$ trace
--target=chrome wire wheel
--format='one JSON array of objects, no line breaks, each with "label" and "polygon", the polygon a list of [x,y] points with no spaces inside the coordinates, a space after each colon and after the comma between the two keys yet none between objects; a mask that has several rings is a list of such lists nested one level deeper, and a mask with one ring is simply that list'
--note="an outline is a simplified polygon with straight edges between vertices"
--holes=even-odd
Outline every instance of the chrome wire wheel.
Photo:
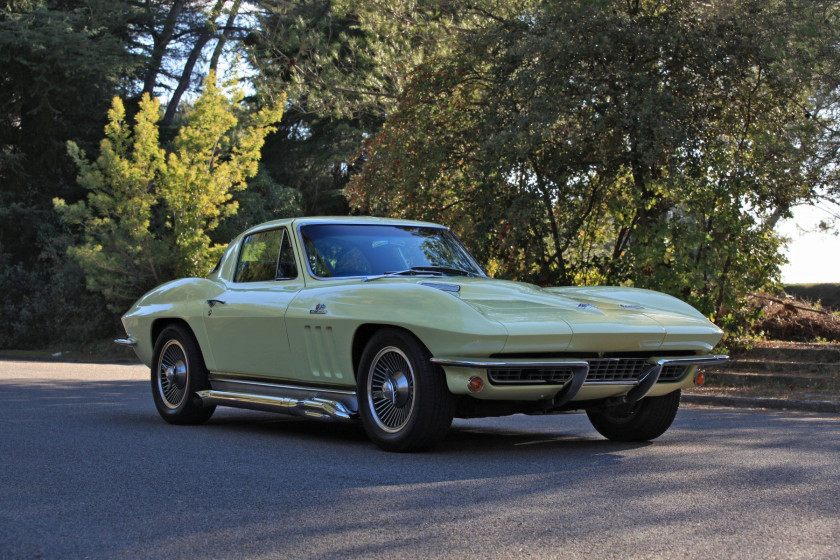
[{"label": "chrome wire wheel", "polygon": [[395,346],[387,346],[379,351],[373,359],[369,370],[367,392],[369,409],[374,420],[380,429],[388,433],[396,433],[403,429],[410,420],[415,404],[415,373],[409,360],[405,353]]},{"label": "chrome wire wheel", "polygon": [[170,409],[177,409],[184,401],[187,395],[188,373],[188,362],[185,349],[177,339],[169,339],[161,350],[157,366],[157,387],[163,404]]}]

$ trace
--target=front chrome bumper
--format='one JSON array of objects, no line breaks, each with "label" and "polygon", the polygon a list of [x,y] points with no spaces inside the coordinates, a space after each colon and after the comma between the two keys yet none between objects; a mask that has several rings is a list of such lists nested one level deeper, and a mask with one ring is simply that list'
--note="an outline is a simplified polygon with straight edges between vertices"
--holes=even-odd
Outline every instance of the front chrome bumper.
[{"label": "front chrome bumper", "polygon": [[[529,359],[461,358],[439,357],[432,358],[431,362],[446,368],[465,368],[483,370],[490,376],[491,371],[505,369],[558,369],[571,370],[572,374],[553,399],[555,406],[560,406],[574,399],[583,387],[594,387],[612,385],[625,388],[627,392],[613,400],[625,404],[631,404],[644,398],[654,387],[659,380],[663,370],[669,366],[706,366],[724,363],[729,359],[727,355],[707,355],[703,356],[659,356],[646,359],[648,365],[636,379],[615,380],[587,380],[591,363],[585,359]],[[518,384],[517,388],[523,388],[526,384]],[[538,385],[529,385],[535,389]],[[513,384],[506,386],[513,388]]]},{"label": "front chrome bumper", "polygon": [[667,366],[671,365],[690,366],[705,366],[721,364],[727,362],[729,357],[726,355],[715,355],[711,356],[692,356],[686,357],[664,358],[659,359],[653,358],[650,360],[656,360],[654,367],[649,370],[627,394],[619,399],[624,404],[632,404],[644,398],[653,388],[658,381],[663,369]]}]

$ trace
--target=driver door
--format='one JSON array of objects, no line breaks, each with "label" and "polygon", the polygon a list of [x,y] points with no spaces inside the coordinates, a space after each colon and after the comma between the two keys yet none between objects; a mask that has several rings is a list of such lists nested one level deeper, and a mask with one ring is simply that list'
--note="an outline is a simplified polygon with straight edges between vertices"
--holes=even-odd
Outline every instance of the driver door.
[{"label": "driver door", "polygon": [[225,291],[214,300],[207,302],[210,306],[204,320],[216,367],[216,372],[251,377],[286,378],[291,376],[290,350],[285,321],[285,315],[290,302],[304,286],[303,278],[299,273],[287,227],[257,232],[246,237],[243,241],[232,283],[225,280]]}]

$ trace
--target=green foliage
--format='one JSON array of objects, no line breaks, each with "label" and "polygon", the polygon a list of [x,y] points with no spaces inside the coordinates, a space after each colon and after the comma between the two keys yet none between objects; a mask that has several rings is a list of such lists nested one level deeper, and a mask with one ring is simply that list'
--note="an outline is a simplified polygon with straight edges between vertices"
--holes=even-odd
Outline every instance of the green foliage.
[{"label": "green foliage", "polygon": [[239,204],[232,200],[234,191],[246,189],[247,179],[257,174],[261,148],[267,134],[276,130],[273,124],[282,118],[284,98],[275,108],[260,110],[253,115],[248,126],[234,131],[237,124],[236,107],[242,100],[241,92],[229,99],[215,84],[215,75],[211,72],[205,82],[205,88],[198,100],[187,112],[185,120],[174,141],[173,148],[162,171],[159,194],[168,211],[168,227],[173,230],[178,257],[176,275],[193,276],[204,274],[221,253],[225,245],[212,245],[208,233],[217,228],[221,220],[236,213]]},{"label": "green foliage", "polygon": [[[63,199],[69,209],[92,192],[75,179],[81,168],[68,153],[67,141],[73,141],[81,152],[97,155],[111,99],[118,94],[125,102],[124,133],[131,130],[145,83],[171,89],[185,85],[187,94],[202,82],[185,70],[184,61],[204,39],[211,49],[225,37],[233,47],[243,35],[240,25],[221,27],[231,16],[224,9],[215,23],[208,26],[207,3],[121,0],[35,0],[3,2],[0,6],[0,230],[0,258],[3,268],[0,280],[4,292],[16,295],[1,306],[0,313],[9,320],[0,323],[0,344],[7,346],[45,345],[70,339],[114,334],[119,325],[104,307],[102,294],[87,291],[86,281],[122,299],[112,307],[123,312],[132,294],[152,286],[156,277],[165,279],[174,275],[182,253],[190,253],[188,238],[182,249],[169,242],[155,243],[173,234],[167,228],[167,207],[157,194],[163,183],[163,171],[151,187],[155,202],[148,217],[150,238],[143,239],[144,228],[120,224],[123,216],[140,223],[147,209],[140,204],[121,214],[127,193],[108,201],[108,193],[94,202],[103,206],[103,215],[89,202],[85,206],[101,242],[88,246],[83,227],[70,227],[56,218],[53,199]],[[264,216],[264,209],[285,208],[284,212],[297,212],[286,189],[277,185],[250,193],[232,188],[235,197],[228,202],[254,203],[254,208],[243,208],[237,218]],[[66,251],[70,245],[76,257],[100,261],[116,270],[92,279]],[[227,135],[235,145],[249,120],[241,106],[233,110],[239,122]],[[165,129],[162,143],[169,152],[176,129]],[[124,153],[114,148],[128,168],[133,164],[131,146]],[[139,276],[133,286],[121,284],[134,266]],[[196,218],[212,227],[223,216]],[[68,220],[81,219],[77,208],[64,215]],[[230,239],[217,237],[214,229],[206,228],[213,242]],[[130,181],[116,168],[112,176]],[[229,152],[219,151],[221,159],[233,159]],[[208,187],[199,182],[190,187],[197,191]],[[155,256],[142,260],[143,251]],[[177,118],[186,111],[181,103]]]},{"label": "green foliage", "polygon": [[816,120],[813,106],[823,58],[839,59],[837,50],[825,51],[832,34],[820,21],[836,18],[836,9],[794,0],[771,2],[738,2],[724,8],[683,2],[569,2],[539,5],[468,33],[450,54],[421,66],[413,74],[387,124],[365,145],[363,173],[353,178],[346,192],[355,211],[443,221],[452,224],[496,274],[541,283],[626,283],[663,290],[685,299],[727,328],[738,329],[751,319],[741,313],[748,293],[773,285],[782,260],[773,227],[795,202],[811,199],[820,187],[822,163],[816,159],[827,118]]},{"label": "green foliage", "polygon": [[[298,216],[302,214],[301,207],[300,194],[296,189],[283,186],[274,180],[265,170],[267,153],[264,148],[264,154],[259,166],[258,174],[248,181],[248,185],[246,189],[233,192],[233,197],[232,201],[238,204],[238,211],[221,222],[218,228],[211,233],[212,239],[216,242],[225,243],[249,227],[268,221],[281,218]],[[267,148],[271,138],[279,134],[274,132],[266,138]]]},{"label": "green foliage", "polygon": [[88,289],[101,293],[118,308],[155,284],[160,283],[172,273],[174,263],[169,248],[158,242],[161,233],[159,225],[153,229],[152,212],[158,201],[155,183],[164,168],[165,152],[159,145],[157,123],[160,111],[159,103],[146,95],[141,102],[133,129],[126,123],[124,106],[120,98],[114,98],[99,156],[94,162],[88,162],[84,153],[72,142],[68,143],[68,151],[79,168],[79,182],[89,193],[87,201],[68,205],[61,199],[55,199],[56,208],[66,223],[83,226],[85,243],[68,249],[69,255],[78,262],[86,273]]},{"label": "green foliage", "polygon": [[396,98],[404,86],[406,74],[420,63],[449,51],[456,33],[488,18],[486,11],[509,7],[509,2],[484,0],[468,3],[445,0],[424,0],[417,2],[394,2],[390,0],[307,0],[302,2],[266,4],[260,15],[258,32],[252,36],[249,51],[260,71],[255,81],[262,92],[288,91],[293,107],[329,118],[373,119],[378,122],[393,109]]},{"label": "green foliage", "polygon": [[375,130],[375,126],[369,123],[364,124],[350,119],[323,117],[298,111],[288,111],[278,126],[278,132],[267,138],[261,165],[267,178],[294,193],[299,205],[296,213],[307,215],[346,215],[349,210],[343,192],[351,171],[351,163],[355,157],[366,133],[366,129]]},{"label": "green foliage", "polygon": [[145,94],[140,104],[133,128],[127,125],[122,101],[115,97],[97,159],[91,163],[72,142],[67,146],[79,169],[79,182],[89,193],[86,201],[68,205],[59,198],[54,202],[65,223],[80,227],[84,234],[84,242],[69,249],[69,253],[83,268],[90,289],[103,294],[113,310],[120,311],[152,286],[177,276],[202,275],[210,268],[224,246],[211,244],[210,234],[224,218],[236,214],[237,206],[232,193],[247,186],[246,180],[257,173],[261,147],[267,134],[274,130],[272,124],[282,117],[282,107],[257,111],[246,126],[237,127],[241,94],[227,95],[215,85],[215,77],[211,73],[199,98],[186,112],[182,125],[168,154],[160,144],[157,127],[161,112],[158,102]]},{"label": "green foliage", "polygon": [[0,4],[0,189],[0,290],[5,296],[0,308],[0,347],[44,346],[111,334],[113,322],[105,313],[101,296],[87,292],[81,269],[65,255],[68,241],[55,217],[52,202],[54,196],[76,201],[83,193],[75,180],[76,168],[67,156],[66,140],[75,139],[85,150],[94,147],[101,136],[110,99],[135,73],[139,60],[126,48],[131,8],[120,0],[7,1]]},{"label": "green foliage", "polygon": [[[781,259],[773,227],[795,204],[839,201],[840,95],[839,11],[834,0],[739,0],[728,2],[576,0],[569,2],[490,0],[307,0],[293,3],[106,0],[14,0],[0,5],[0,288],[9,295],[0,314],[19,319],[0,324],[0,345],[23,345],[41,333],[53,340],[101,335],[114,321],[100,309],[106,293],[110,308],[121,312],[141,291],[178,274],[202,274],[222,244],[249,225],[280,216],[364,212],[431,219],[450,224],[496,275],[545,284],[620,283],[663,289],[693,303],[721,324],[736,330],[751,319],[743,296],[773,284]],[[222,52],[237,51],[250,66],[255,96],[243,103],[210,85],[199,98],[202,73],[215,68]],[[166,125],[140,92],[170,91]],[[278,113],[249,118],[245,108],[258,104],[289,109],[277,125]],[[62,329],[40,328],[62,310]],[[125,100],[125,109],[108,106],[115,94]],[[53,200],[57,201],[64,222],[57,220]]]},{"label": "green foliage", "polygon": [[398,109],[377,134],[366,143],[363,172],[351,180],[347,193],[351,207],[376,215],[413,216],[449,224],[461,233],[463,239],[475,249],[484,250],[478,255],[486,260],[488,239],[480,239],[480,227],[470,214],[463,213],[465,208],[483,208],[483,213],[493,213],[496,206],[486,207],[487,197],[497,197],[502,207],[505,194],[502,185],[494,184],[492,176],[486,177],[477,163],[479,146],[473,139],[477,137],[480,112],[467,110],[478,93],[476,83],[460,79],[461,68],[438,68],[431,66],[419,69],[401,97]]},{"label": "green foliage", "polygon": [[[37,349],[54,348],[59,344],[65,350],[96,339],[107,339],[119,330],[118,316],[103,313],[106,304],[102,295],[85,289],[85,276],[78,264],[62,254],[54,254],[50,251],[32,266],[25,266],[0,251],[0,291],[4,296],[0,303],[0,316],[4,318],[0,334],[0,348],[32,348]],[[65,251],[68,242],[67,235],[51,239],[51,249]]]},{"label": "green foliage", "polygon": [[66,141],[74,138],[86,146],[94,146],[101,132],[105,115],[112,93],[136,68],[135,56],[125,50],[125,20],[130,11],[124,2],[107,0],[70,0],[60,3],[34,0],[29,2],[5,2],[0,8],[0,159],[0,244],[16,263],[29,267],[34,265],[44,247],[41,240],[56,233],[43,230],[52,212],[51,199],[55,196],[76,198],[80,190],[74,180],[75,171],[66,154]]},{"label": "green foliage", "polygon": [[300,192],[301,210],[308,215],[346,214],[349,210],[343,191],[354,169],[358,152],[363,140],[379,131],[387,114],[393,112],[410,72],[425,61],[449,53],[457,35],[501,14],[510,14],[526,3],[495,0],[480,0],[467,3],[453,0],[425,0],[418,2],[393,2],[389,0],[308,0],[303,2],[264,4],[258,15],[258,27],[248,39],[248,57],[259,70],[254,80],[258,93],[270,98],[278,91],[289,91],[290,107],[280,126],[280,133],[269,139],[264,154],[265,169],[274,181]]}]

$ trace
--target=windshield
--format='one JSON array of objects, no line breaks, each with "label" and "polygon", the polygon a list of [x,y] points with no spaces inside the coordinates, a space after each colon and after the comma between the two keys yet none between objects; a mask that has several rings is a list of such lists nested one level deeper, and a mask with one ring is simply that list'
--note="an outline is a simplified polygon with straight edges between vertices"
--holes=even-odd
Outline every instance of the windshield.
[{"label": "windshield", "polygon": [[446,229],[429,227],[344,224],[312,224],[300,227],[307,260],[313,274],[320,278],[384,275],[393,273],[425,275],[484,275],[478,265],[456,237]]}]

